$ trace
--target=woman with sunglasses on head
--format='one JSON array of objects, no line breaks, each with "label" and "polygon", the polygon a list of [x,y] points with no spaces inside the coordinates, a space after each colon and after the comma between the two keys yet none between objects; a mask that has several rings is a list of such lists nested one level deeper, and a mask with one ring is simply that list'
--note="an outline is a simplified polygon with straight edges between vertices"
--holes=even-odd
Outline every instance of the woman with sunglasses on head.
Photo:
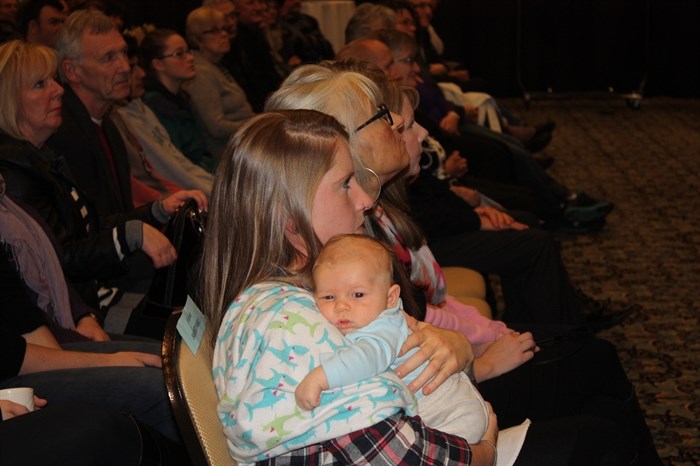
[{"label": "woman with sunglasses on head", "polygon": [[216,164],[206,146],[203,127],[195,115],[190,96],[182,86],[196,76],[193,54],[184,38],[171,29],[159,29],[146,35],[139,47],[139,64],[148,73],[144,82],[145,90],[142,100],[153,111],[167,131],[172,143],[188,158],[196,164],[213,173]]},{"label": "woman with sunglasses on head", "polygon": [[215,159],[219,160],[230,137],[244,121],[254,115],[253,109],[248,102],[246,95],[226,68],[219,63],[231,47],[228,33],[225,27],[223,14],[211,8],[202,7],[194,10],[187,16],[187,39],[194,51],[197,74],[194,80],[187,83],[185,87],[192,97],[192,104],[197,116],[205,131],[205,138],[207,149]]}]

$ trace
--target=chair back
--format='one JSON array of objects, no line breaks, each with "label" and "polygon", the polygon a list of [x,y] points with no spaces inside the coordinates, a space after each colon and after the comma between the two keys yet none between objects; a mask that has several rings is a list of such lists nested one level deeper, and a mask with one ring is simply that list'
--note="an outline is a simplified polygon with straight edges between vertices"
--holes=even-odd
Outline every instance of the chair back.
[{"label": "chair back", "polygon": [[226,439],[216,409],[219,400],[215,390],[212,372],[212,348],[210,344],[212,330],[208,324],[205,330],[197,353],[193,354],[183,341],[176,328],[176,324],[182,313],[174,312],[168,319],[162,349],[163,369],[166,386],[176,421],[193,464],[197,466],[236,466],[236,462],[230,457]]}]

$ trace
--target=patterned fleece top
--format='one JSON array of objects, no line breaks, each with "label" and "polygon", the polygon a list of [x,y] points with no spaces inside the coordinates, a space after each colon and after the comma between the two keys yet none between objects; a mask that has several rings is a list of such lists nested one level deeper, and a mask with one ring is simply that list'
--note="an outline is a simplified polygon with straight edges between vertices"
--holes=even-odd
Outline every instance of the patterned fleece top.
[{"label": "patterned fleece top", "polygon": [[303,447],[341,436],[370,426],[402,410],[413,411],[415,399],[404,383],[390,370],[360,382],[323,392],[320,406],[310,411],[303,411],[296,405],[294,391],[297,385],[321,360],[321,356],[349,345],[340,332],[321,315],[308,290],[277,282],[264,282],[248,288],[230,305],[219,329],[213,356],[213,376],[220,401],[217,407],[232,457],[243,464],[263,460]]}]

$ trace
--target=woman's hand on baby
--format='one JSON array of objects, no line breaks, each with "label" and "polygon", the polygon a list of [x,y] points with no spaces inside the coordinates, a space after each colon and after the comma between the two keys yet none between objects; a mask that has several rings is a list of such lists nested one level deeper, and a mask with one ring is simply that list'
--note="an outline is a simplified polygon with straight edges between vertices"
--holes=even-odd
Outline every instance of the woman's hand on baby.
[{"label": "woman's hand on baby", "polygon": [[418,351],[396,369],[396,373],[401,377],[413,371],[426,361],[430,361],[427,367],[407,387],[414,392],[423,389],[423,393],[427,395],[431,393],[453,374],[462,371],[473,358],[471,345],[464,335],[455,331],[440,329],[424,322],[418,322],[413,319],[408,319],[409,325],[413,333],[409,336],[402,348],[400,356],[414,348],[419,347]]},{"label": "woman's hand on baby", "polygon": [[474,374],[477,382],[482,382],[503,374],[518,367],[533,358],[535,352],[539,351],[532,334],[529,332],[522,333],[512,332],[501,337],[486,348],[483,354],[474,361]]}]

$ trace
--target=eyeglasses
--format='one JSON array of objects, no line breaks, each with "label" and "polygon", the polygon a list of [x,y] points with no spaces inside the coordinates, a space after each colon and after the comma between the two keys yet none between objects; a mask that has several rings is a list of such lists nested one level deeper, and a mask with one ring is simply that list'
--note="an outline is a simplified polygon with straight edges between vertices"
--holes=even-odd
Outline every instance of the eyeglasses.
[{"label": "eyeglasses", "polygon": [[179,50],[175,52],[157,57],[159,59],[163,59],[173,57],[179,59],[192,55],[194,53],[189,49],[185,49],[183,50]]},{"label": "eyeglasses", "polygon": [[221,26],[215,26],[208,30],[202,31],[201,35],[202,34],[218,34],[222,32],[228,34],[228,30],[225,27]]},{"label": "eyeglasses", "polygon": [[390,126],[394,125],[393,119],[391,113],[389,109],[385,104],[378,105],[379,111],[373,116],[365,122],[360,125],[356,128],[356,133],[362,129],[375,121],[379,119],[384,119]]},{"label": "eyeglasses", "polygon": [[415,57],[411,56],[410,56],[399,59],[395,59],[395,63],[396,62],[402,63],[410,65],[414,63],[415,63]]}]

